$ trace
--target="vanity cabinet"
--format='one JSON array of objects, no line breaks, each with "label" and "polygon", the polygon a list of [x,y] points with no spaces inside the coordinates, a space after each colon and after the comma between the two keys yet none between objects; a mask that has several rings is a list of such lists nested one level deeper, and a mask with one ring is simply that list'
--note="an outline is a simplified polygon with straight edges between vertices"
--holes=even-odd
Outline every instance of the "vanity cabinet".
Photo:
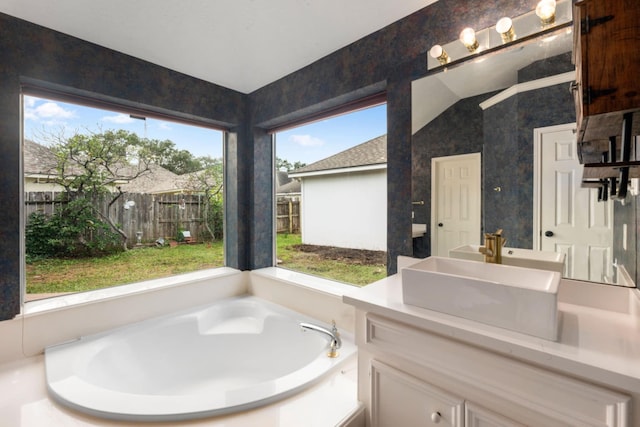
[{"label": "vanity cabinet", "polygon": [[473,346],[373,313],[358,311],[356,336],[359,348],[359,397],[368,407],[367,425],[372,427],[411,426],[509,427],[524,426],[596,426],[629,427],[630,397],[618,392]]},{"label": "vanity cabinet", "polygon": [[523,425],[473,403],[465,401],[462,397],[453,395],[416,377],[407,374],[374,359],[370,364],[371,380],[371,425],[375,427],[395,426],[410,427],[440,426],[463,427],[524,427]]}]

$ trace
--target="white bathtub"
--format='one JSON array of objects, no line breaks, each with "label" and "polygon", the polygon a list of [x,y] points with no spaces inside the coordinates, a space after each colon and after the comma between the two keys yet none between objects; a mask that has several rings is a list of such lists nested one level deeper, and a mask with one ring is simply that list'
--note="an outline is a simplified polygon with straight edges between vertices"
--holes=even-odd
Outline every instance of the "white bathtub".
[{"label": "white bathtub", "polygon": [[342,334],[343,342],[337,358],[328,358],[329,336],[313,331],[302,332],[299,322],[308,322],[330,327],[308,317],[255,297],[245,296],[218,301],[209,306],[139,323],[102,334],[47,348],[45,352],[46,380],[49,393],[56,401],[80,411],[104,418],[138,421],[166,421],[192,419],[241,411],[273,402],[293,394],[310,385],[354,355],[357,350],[352,340]]}]

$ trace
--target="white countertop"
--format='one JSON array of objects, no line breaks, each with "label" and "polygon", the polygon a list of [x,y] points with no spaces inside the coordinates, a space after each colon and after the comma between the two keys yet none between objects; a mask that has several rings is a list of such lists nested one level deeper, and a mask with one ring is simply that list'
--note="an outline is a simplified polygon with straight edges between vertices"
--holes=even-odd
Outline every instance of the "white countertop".
[{"label": "white countertop", "polygon": [[401,276],[396,274],[345,295],[343,301],[361,310],[374,313],[455,339],[548,368],[606,384],[631,392],[640,392],[640,302],[637,289],[620,288],[574,281],[562,280],[558,306],[560,313],[560,337],[558,343],[487,325],[442,313],[404,304],[402,300]]},{"label": "white countertop", "polygon": [[[269,405],[238,413],[189,421],[168,423],[160,425],[173,426],[184,425],[205,427],[238,427],[253,426],[276,427],[321,427],[338,425],[355,410],[360,406],[357,400],[357,362],[354,357],[350,362],[318,383],[292,396]],[[44,356],[40,355],[1,365],[0,370],[0,426],[5,427],[77,427],[102,426],[125,427],[158,425],[155,423],[140,423],[100,419],[69,409],[58,404],[49,397],[46,389],[44,367]]]}]

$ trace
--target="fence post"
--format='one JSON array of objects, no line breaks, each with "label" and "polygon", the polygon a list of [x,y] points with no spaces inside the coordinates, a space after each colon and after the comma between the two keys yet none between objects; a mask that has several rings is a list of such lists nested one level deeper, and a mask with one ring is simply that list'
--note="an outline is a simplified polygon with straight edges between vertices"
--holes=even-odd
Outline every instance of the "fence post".
[{"label": "fence post", "polygon": [[293,232],[293,212],[292,205],[293,207],[292,201],[293,200],[289,199],[288,204],[288,208],[289,208],[288,212],[289,218],[289,234],[292,234]]}]

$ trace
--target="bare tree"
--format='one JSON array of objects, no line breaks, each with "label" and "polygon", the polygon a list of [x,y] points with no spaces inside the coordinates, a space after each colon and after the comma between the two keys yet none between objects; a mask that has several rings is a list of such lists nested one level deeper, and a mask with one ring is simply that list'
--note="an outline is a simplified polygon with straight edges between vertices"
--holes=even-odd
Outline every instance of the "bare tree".
[{"label": "bare tree", "polygon": [[[124,250],[127,249],[128,236],[110,216],[111,206],[124,195],[120,185],[150,172],[149,165],[154,153],[154,142],[143,138],[139,138],[136,134],[122,130],[108,131],[97,133],[76,134],[66,139],[62,134],[50,137],[50,148],[56,157],[55,174],[55,182],[63,187],[70,201],[81,199],[89,200],[95,214],[103,220],[122,237]],[[99,198],[108,197],[106,212],[97,209]]]}]

